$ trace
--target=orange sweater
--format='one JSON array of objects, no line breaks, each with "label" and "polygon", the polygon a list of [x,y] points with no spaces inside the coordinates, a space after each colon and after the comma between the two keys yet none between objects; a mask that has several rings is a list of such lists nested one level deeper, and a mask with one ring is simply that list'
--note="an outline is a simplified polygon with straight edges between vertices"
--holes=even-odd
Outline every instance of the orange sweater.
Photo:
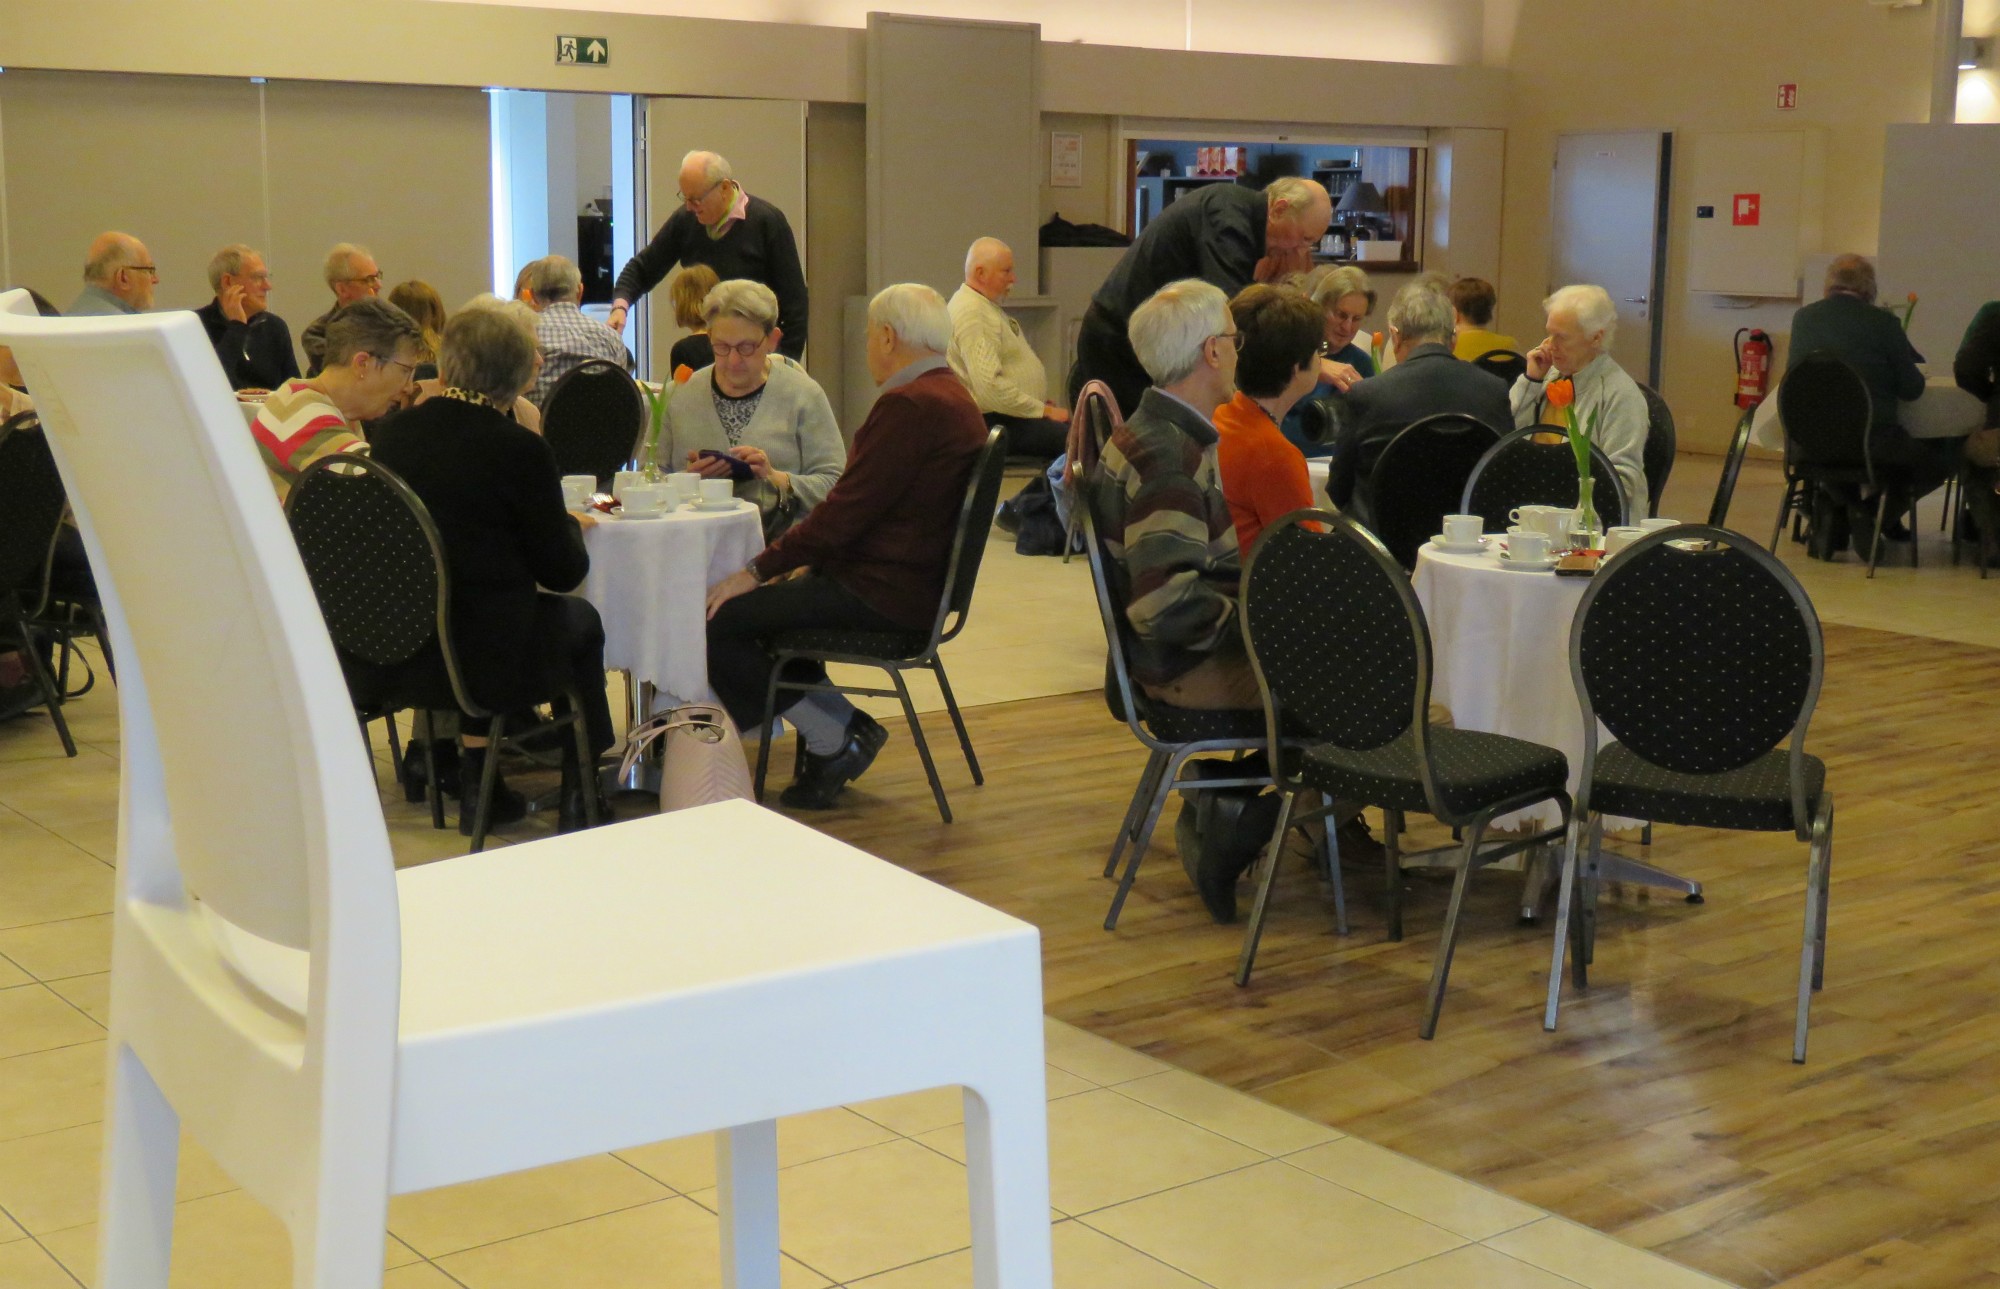
[{"label": "orange sweater", "polygon": [[1247,554],[1263,528],[1288,512],[1314,504],[1306,461],[1300,450],[1285,439],[1276,424],[1248,395],[1238,392],[1230,402],[1215,409],[1214,423],[1219,433],[1218,462],[1224,496],[1230,509],[1240,548]]}]

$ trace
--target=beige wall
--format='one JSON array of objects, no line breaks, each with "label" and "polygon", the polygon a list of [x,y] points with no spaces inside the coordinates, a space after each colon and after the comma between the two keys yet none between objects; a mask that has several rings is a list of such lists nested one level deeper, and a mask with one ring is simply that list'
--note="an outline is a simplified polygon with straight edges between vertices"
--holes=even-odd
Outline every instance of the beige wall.
[{"label": "beige wall", "polygon": [[[1121,205],[1123,193],[1124,154],[1118,143],[1118,122],[1115,116],[1070,113],[1042,112],[1038,142],[1037,165],[1042,223],[1058,212],[1070,223],[1093,223],[1122,229]],[[1082,186],[1078,188],[1057,188],[1050,185],[1050,133],[1060,131],[1082,135]],[[1017,264],[1026,263],[1017,256]]]},{"label": "beige wall", "polygon": [[[1828,131],[1823,249],[1876,250],[1885,125],[1923,120],[1927,114],[1933,7],[1887,10],[1853,0],[1776,0],[1750,11],[1734,0],[1688,0],[1643,5],[1624,0],[1521,0],[1508,111],[1500,328],[1526,339],[1542,334],[1538,300],[1552,284],[1547,280],[1550,176],[1557,134],[1652,128],[1674,132],[1679,155],[1704,132],[1820,127]],[[1684,200],[1670,201],[1663,386],[1676,415],[1682,447],[1720,451],[1734,423],[1732,335],[1742,325],[1785,334],[1798,301],[1764,302],[1749,310],[1726,309],[1686,290],[1686,242],[1692,210]],[[1776,87],[1786,81],[1800,86],[1797,111],[1776,109]]]},{"label": "beige wall", "polygon": [[[815,103],[808,105],[806,124],[806,202],[811,211],[806,252],[811,311],[810,370],[837,410],[847,406],[844,386],[849,365],[845,351],[844,301],[866,291],[865,149],[865,111],[859,104]],[[843,429],[850,438],[857,425],[843,423]]]}]

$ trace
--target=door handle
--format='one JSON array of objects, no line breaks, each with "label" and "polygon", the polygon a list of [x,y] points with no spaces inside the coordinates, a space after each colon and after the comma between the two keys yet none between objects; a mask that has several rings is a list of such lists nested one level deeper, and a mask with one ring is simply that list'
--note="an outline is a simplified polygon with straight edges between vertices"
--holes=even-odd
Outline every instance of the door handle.
[{"label": "door handle", "polygon": [[1649,297],[1626,297],[1625,302],[1644,304],[1649,303]]}]

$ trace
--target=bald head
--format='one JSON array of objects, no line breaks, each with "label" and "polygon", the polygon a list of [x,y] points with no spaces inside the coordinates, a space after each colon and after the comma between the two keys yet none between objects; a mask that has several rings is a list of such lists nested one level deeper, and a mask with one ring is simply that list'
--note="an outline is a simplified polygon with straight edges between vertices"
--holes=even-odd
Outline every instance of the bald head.
[{"label": "bald head", "polygon": [[111,231],[99,235],[90,245],[83,274],[85,281],[115,296],[136,310],[145,311],[152,307],[157,272],[146,247],[137,239],[121,232]]},{"label": "bald head", "polygon": [[1015,281],[1014,256],[1010,246],[996,238],[980,237],[968,249],[965,265],[965,283],[980,294],[997,303],[1008,295]]},{"label": "bald head", "polygon": [[704,227],[713,227],[727,216],[735,201],[736,187],[729,163],[717,153],[706,151],[692,151],[683,158],[678,181],[682,203]]}]

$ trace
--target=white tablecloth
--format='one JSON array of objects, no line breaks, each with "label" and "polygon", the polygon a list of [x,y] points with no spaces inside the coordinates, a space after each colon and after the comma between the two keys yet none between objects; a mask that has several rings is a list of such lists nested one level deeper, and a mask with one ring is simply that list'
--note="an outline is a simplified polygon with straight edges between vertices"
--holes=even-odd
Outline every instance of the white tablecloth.
[{"label": "white tablecloth", "polygon": [[1312,495],[1315,505],[1331,505],[1326,492],[1330,469],[1330,458],[1326,457],[1306,458]]},{"label": "white tablecloth", "polygon": [[[1420,549],[1412,581],[1427,618],[1433,649],[1432,700],[1449,708],[1457,728],[1510,735],[1558,749],[1569,759],[1571,793],[1578,786],[1583,749],[1583,724],[1569,669],[1568,650],[1572,619],[1589,579],[1503,569],[1494,555],[1444,555],[1428,543]],[[1498,826],[1532,823],[1539,827],[1554,827],[1560,816],[1551,802],[1497,819]]]},{"label": "white tablecloth", "polygon": [[[1940,375],[1927,377],[1925,393],[1917,399],[1899,402],[1899,423],[1912,438],[1948,438],[1964,436],[1980,428],[1984,415],[1984,404],[1957,386],[1952,376]],[[1753,417],[1750,442],[1756,446],[1779,450],[1784,447],[1782,424],[1778,415],[1778,400],[1775,394],[1759,405]]]},{"label": "white tablecloth", "polygon": [[759,512],[753,504],[739,501],[734,510],[710,512],[680,511],[652,520],[602,519],[584,535],[592,566],[578,592],[598,609],[606,632],[606,667],[630,671],[635,682],[654,684],[663,694],[682,701],[713,701],[706,670],[705,599],[708,587],[739,570],[764,548]]}]

